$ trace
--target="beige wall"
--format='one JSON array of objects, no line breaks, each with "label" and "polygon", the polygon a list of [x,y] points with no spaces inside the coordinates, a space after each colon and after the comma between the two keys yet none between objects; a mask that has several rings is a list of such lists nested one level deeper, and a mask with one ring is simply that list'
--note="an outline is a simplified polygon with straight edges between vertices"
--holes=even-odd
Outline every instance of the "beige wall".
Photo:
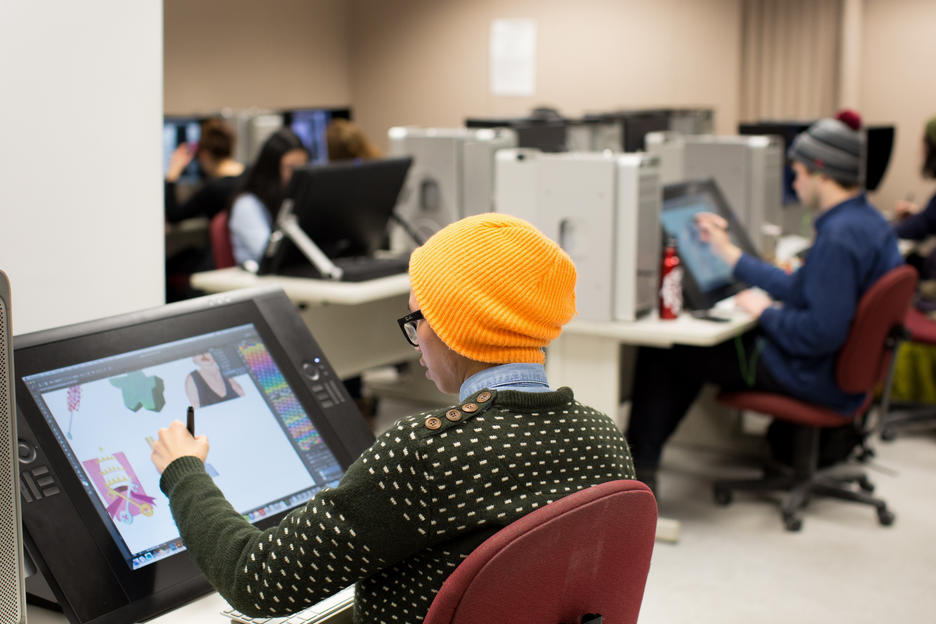
[{"label": "beige wall", "polygon": [[[355,116],[368,134],[385,146],[387,128],[402,124],[458,126],[470,115],[519,115],[540,104],[549,104],[570,115],[616,108],[662,105],[700,105],[715,108],[718,131],[729,132],[736,129],[739,82],[741,0],[584,0],[574,3],[563,0],[465,0],[442,2],[431,0],[354,0],[352,14],[352,98]],[[532,97],[491,96],[488,83],[488,47],[491,20],[498,18],[534,18],[537,22],[536,96]]]},{"label": "beige wall", "polygon": [[351,99],[349,46],[350,2],[343,0],[272,0],[265,2],[254,0],[164,0],[164,109],[167,114],[211,113],[226,107],[241,109],[253,107],[280,108],[348,105]]},{"label": "beige wall", "polygon": [[873,198],[880,209],[891,210],[895,201],[912,193],[918,202],[925,202],[936,188],[932,181],[924,181],[919,174],[922,156],[921,145],[923,126],[929,117],[936,114],[936,83],[929,74],[930,64],[936,55],[936,3],[931,0],[864,0],[860,95],[860,106],[868,122],[895,123],[897,127],[895,150],[882,185]]}]

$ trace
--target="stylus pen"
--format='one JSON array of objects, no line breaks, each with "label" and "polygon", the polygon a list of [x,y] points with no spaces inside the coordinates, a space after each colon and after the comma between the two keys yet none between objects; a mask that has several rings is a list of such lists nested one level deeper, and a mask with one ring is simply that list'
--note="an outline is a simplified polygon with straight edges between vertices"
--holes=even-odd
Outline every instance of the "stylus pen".
[{"label": "stylus pen", "polygon": [[195,418],[194,409],[191,405],[187,408],[186,421],[186,427],[189,433],[193,436],[195,435]]}]

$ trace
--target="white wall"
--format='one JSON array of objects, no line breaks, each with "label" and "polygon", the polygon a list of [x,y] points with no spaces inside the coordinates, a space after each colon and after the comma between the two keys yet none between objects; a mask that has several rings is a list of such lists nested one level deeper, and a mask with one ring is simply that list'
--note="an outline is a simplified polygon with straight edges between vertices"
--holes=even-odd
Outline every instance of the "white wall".
[{"label": "white wall", "polygon": [[[550,104],[569,116],[624,107],[699,106],[715,108],[717,132],[736,132],[738,118],[741,42],[741,0],[585,0],[573,3],[567,0],[467,0],[446,3],[435,0],[354,0],[351,19],[352,97],[355,118],[374,141],[386,146],[386,130],[393,125],[461,126],[466,116],[524,115],[535,105]],[[488,86],[488,53],[490,25],[494,18],[531,18],[537,21],[536,92],[532,97],[491,95]]]},{"label": "white wall", "polygon": [[164,295],[161,154],[162,78],[162,1],[88,0],[73,2],[46,0],[0,1],[0,224],[0,268],[11,277],[13,332],[20,333],[96,318],[162,303]]},{"label": "white wall", "polygon": [[225,107],[240,109],[255,107],[280,109],[316,106],[348,106],[351,100],[349,38],[351,1],[347,0],[277,0],[270,2],[250,0],[164,0],[164,107],[167,114],[214,113]]},{"label": "white wall", "polygon": [[862,53],[860,64],[861,75],[859,97],[860,109],[869,123],[889,123],[897,126],[894,150],[884,181],[872,198],[878,208],[891,212],[897,200],[912,196],[916,202],[925,203],[936,189],[934,181],[921,178],[923,128],[926,120],[936,114],[936,84],[929,73],[929,64],[936,54],[936,3],[931,0],[865,0],[861,40]]}]

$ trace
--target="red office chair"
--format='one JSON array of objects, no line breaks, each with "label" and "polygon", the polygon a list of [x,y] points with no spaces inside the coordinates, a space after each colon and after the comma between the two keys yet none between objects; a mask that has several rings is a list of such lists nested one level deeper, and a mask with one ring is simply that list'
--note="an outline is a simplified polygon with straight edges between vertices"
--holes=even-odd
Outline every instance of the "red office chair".
[{"label": "red office chair", "polygon": [[[790,492],[782,504],[782,515],[786,529],[797,532],[803,525],[797,511],[806,505],[813,493],[875,506],[881,525],[891,525],[895,517],[884,501],[872,497],[873,486],[863,473],[841,476],[829,476],[817,469],[819,433],[821,428],[841,426],[860,417],[870,404],[875,386],[890,372],[894,348],[902,331],[901,325],[910,305],[917,279],[916,270],[906,265],[897,268],[882,276],[861,298],[848,336],[838,355],[836,372],[838,385],[848,393],[866,393],[867,397],[860,409],[848,416],[824,407],[807,403],[788,396],[761,392],[723,392],[718,397],[719,401],[733,408],[764,413],[794,424],[792,469],[776,474],[768,471],[762,479],[750,481],[720,481],[714,485],[715,501],[724,505],[730,504],[733,490],[763,491],[768,490],[784,490]],[[860,492],[847,487],[856,482]]]},{"label": "red office chair", "polygon": [[[915,427],[921,425],[936,426],[936,409],[931,405],[920,407],[913,404],[899,404],[899,411],[892,413],[890,410],[892,405],[886,397],[881,406],[882,411],[881,438],[887,442],[896,438],[898,430],[908,427]],[[912,342],[928,345],[936,345],[936,323],[915,307],[911,306],[904,319],[904,326],[907,332],[907,339]]]},{"label": "red office chair", "polygon": [[236,263],[234,258],[228,225],[228,211],[222,210],[211,219],[210,226],[210,239],[215,268],[220,269],[235,266]]},{"label": "red office chair", "polygon": [[509,622],[513,624],[567,624],[603,621],[607,624],[629,624],[637,621],[650,563],[656,527],[657,511],[655,499],[647,486],[637,481],[619,480],[584,489],[549,504],[515,521],[486,540],[466,558],[446,580],[431,605],[423,624],[487,624],[491,622]]}]

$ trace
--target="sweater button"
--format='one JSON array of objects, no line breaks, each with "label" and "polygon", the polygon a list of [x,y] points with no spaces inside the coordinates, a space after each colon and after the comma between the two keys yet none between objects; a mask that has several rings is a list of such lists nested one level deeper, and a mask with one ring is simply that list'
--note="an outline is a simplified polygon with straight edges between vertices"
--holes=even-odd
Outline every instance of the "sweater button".
[{"label": "sweater button", "polygon": [[476,398],[477,403],[485,403],[489,401],[492,397],[491,392],[487,391],[482,391]]},{"label": "sweater button", "polygon": [[425,424],[426,428],[432,430],[438,430],[442,426],[442,422],[439,418],[435,417],[430,417],[426,419]]},{"label": "sweater button", "polygon": [[462,404],[461,409],[466,413],[472,413],[476,412],[479,408],[477,404],[473,403],[467,403],[463,405]]},{"label": "sweater button", "polygon": [[456,409],[452,409],[447,411],[445,415],[448,420],[454,422],[461,420],[462,416],[461,412]]}]

